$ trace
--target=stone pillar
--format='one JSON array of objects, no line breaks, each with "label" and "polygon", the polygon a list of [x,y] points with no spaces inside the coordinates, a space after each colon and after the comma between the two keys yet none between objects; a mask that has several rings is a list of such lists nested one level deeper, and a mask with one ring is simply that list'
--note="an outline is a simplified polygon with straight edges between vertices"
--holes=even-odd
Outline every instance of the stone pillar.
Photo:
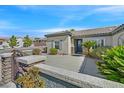
[{"label": "stone pillar", "polygon": [[2,84],[4,84],[8,83],[12,81],[12,71],[11,58],[12,53],[2,53],[4,54],[0,54],[1,58],[1,69],[2,79],[1,83],[2,81]]},{"label": "stone pillar", "polygon": [[71,36],[67,36],[67,51],[68,55],[71,55]]}]

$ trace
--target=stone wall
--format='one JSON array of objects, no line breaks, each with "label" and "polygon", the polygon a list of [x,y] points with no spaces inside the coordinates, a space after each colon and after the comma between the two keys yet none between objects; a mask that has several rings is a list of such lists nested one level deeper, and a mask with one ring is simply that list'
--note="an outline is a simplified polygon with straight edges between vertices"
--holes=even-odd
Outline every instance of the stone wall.
[{"label": "stone wall", "polygon": [[96,77],[84,74],[82,74],[75,72],[67,70],[60,68],[55,67],[46,65],[45,64],[41,64],[39,65],[34,65],[39,68],[40,68],[40,70],[41,72],[51,76],[67,82],[73,84],[82,88],[124,88],[124,84],[119,83],[111,81],[104,79],[103,79]]},{"label": "stone wall", "polygon": [[[119,83],[111,81],[104,79],[103,79],[96,77],[88,75],[75,72],[64,69],[51,66],[43,64],[38,65],[40,64],[34,66],[39,67],[41,72],[51,76],[59,79],[64,81],[75,85],[83,88],[124,88],[124,84]],[[0,83],[4,84],[8,83],[12,81],[12,69],[11,65],[12,67],[11,62],[11,53],[3,53],[5,54],[0,54],[1,58],[1,63],[2,81]]]}]

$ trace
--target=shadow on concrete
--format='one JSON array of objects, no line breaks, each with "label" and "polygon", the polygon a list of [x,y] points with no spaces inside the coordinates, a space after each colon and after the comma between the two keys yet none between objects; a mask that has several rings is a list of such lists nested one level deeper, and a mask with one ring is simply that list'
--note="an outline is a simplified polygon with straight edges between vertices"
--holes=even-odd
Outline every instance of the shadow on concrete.
[{"label": "shadow on concrete", "polygon": [[97,67],[96,63],[98,60],[99,59],[88,58],[90,57],[85,57],[84,62],[83,61],[81,67],[80,65],[79,73],[87,74],[93,76],[97,77],[104,78],[104,76],[100,74],[100,73]]}]

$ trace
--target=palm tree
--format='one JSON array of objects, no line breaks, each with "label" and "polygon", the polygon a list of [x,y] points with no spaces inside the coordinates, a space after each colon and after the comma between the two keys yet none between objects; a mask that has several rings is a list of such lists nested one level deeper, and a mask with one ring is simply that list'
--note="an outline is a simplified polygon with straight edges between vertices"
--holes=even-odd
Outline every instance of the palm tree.
[{"label": "palm tree", "polygon": [[85,46],[83,47],[87,48],[87,55],[90,55],[90,51],[91,47],[94,47],[92,46],[96,45],[96,41],[87,41],[83,43],[82,46]]}]

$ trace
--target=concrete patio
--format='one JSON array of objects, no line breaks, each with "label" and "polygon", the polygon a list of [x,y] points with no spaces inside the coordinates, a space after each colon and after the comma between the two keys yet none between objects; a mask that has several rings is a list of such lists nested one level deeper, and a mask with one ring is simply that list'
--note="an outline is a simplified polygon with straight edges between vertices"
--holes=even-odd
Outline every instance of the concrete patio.
[{"label": "concrete patio", "polygon": [[82,73],[98,77],[102,77],[103,78],[102,74],[101,76],[96,66],[96,63],[94,63],[98,60],[96,59],[94,59],[88,58],[84,56],[76,56],[62,55],[47,55],[47,60],[45,62],[46,65],[54,66],[55,67],[62,68],[72,71],[80,73]]}]

